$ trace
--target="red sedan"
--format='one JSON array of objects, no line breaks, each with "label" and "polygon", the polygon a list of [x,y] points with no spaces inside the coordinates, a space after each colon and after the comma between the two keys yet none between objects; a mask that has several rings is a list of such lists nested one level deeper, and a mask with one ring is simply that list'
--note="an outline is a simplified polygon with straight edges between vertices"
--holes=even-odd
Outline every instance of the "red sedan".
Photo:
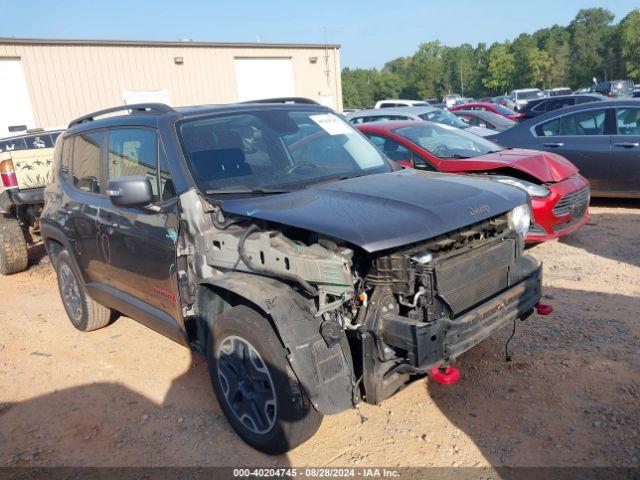
[{"label": "red sedan", "polygon": [[559,155],[540,151],[517,149],[505,149],[480,137],[449,126],[425,121],[388,121],[356,125],[386,156],[404,166],[423,170],[482,176],[490,180],[509,184],[527,191],[531,197],[534,222],[531,226],[526,241],[531,243],[554,239],[574,231],[589,221],[588,208],[590,197],[589,183],[572,163]]},{"label": "red sedan", "polygon": [[458,105],[450,109],[450,111],[463,110],[480,110],[489,111],[505,117],[510,119],[516,121],[524,116],[524,114],[516,112],[502,105],[493,103],[468,103],[470,104]]}]

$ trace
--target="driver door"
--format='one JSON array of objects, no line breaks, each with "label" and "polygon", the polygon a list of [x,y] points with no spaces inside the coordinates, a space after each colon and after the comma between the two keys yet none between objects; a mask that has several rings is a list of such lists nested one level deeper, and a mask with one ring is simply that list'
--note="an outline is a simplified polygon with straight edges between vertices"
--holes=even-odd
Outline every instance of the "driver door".
[{"label": "driver door", "polygon": [[[118,294],[132,309],[140,309],[157,319],[149,326],[173,338],[178,326],[170,317],[179,324],[182,320],[176,269],[176,245],[179,231],[178,204],[169,172],[164,161],[164,154],[155,129],[139,127],[111,128],[108,132],[107,170],[109,179],[131,176],[145,176],[151,183],[157,211],[118,207],[112,204],[102,211],[103,221],[108,226],[110,235],[109,261],[113,286],[118,290]],[[144,317],[136,316],[144,324]]]}]

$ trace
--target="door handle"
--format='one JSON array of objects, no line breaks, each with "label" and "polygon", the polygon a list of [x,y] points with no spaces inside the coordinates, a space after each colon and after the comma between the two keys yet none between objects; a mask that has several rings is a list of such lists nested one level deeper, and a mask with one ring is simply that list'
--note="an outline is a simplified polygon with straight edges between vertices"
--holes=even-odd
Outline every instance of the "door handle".
[{"label": "door handle", "polygon": [[544,143],[543,145],[548,147],[552,147],[555,148],[564,146],[564,143],[562,142],[550,142],[548,143]]},{"label": "door handle", "polygon": [[619,143],[615,143],[614,146],[619,147],[628,148],[632,148],[639,147],[640,145],[640,143],[636,142],[623,142]]}]

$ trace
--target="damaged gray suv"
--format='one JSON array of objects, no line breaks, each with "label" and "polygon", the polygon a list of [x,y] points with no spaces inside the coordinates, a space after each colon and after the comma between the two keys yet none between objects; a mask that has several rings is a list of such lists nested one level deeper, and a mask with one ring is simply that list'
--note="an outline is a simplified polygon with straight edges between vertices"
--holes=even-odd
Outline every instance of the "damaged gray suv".
[{"label": "damaged gray suv", "polygon": [[460,176],[398,169],[358,132],[331,110],[305,99],[276,99],[263,102],[173,109],[161,104],[128,105],[93,113],[73,121],[56,144],[54,181],[46,189],[41,231],[57,277],[62,301],[72,325],[85,332],[106,326],[121,313],[207,357],[213,388],[230,424],[248,444],[271,455],[286,452],[312,437],[324,416],[356,406],[361,400],[376,405],[435,367],[444,367],[502,326],[531,315],[541,295],[541,265],[522,251],[531,211],[526,193],[507,185]]}]

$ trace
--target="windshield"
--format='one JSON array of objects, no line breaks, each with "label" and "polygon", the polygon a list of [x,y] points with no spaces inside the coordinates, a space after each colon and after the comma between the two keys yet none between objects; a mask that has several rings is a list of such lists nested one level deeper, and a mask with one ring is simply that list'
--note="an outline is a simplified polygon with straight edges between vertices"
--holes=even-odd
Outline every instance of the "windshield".
[{"label": "windshield", "polygon": [[634,89],[634,84],[630,81],[619,81],[613,83],[611,88],[613,92],[620,93],[625,93],[632,92]]},{"label": "windshield", "polygon": [[425,120],[441,123],[447,125],[458,128],[467,128],[471,126],[459,118],[455,115],[446,110],[440,109],[435,109],[433,110],[419,115],[419,117]]},{"label": "windshield", "polygon": [[543,97],[543,93],[539,90],[533,90],[535,91],[531,91],[517,92],[517,99],[522,100],[529,100],[533,99],[542,98]]},{"label": "windshield", "polygon": [[396,129],[394,133],[403,137],[416,144],[438,158],[445,159],[462,159],[471,158],[490,153],[504,150],[497,145],[476,135],[444,125],[439,125],[431,123],[422,123]]},{"label": "windshield", "polygon": [[185,120],[179,124],[178,131],[189,168],[199,188],[206,193],[242,193],[256,191],[267,193],[271,191],[294,190],[322,181],[391,171],[391,167],[374,146],[340,117],[332,113],[317,110],[307,111],[273,109],[220,115],[203,119]]},{"label": "windshield", "polygon": [[514,115],[515,113],[514,111],[501,105],[497,104],[496,104],[492,106],[494,107],[493,108],[502,115]]}]

